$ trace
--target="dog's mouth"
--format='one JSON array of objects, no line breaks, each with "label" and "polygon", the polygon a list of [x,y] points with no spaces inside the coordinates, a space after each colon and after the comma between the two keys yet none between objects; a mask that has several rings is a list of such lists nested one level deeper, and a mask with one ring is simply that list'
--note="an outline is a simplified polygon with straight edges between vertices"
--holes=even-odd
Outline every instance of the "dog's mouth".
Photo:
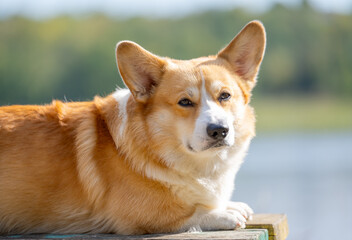
[{"label": "dog's mouth", "polygon": [[199,152],[204,151],[210,149],[223,147],[230,146],[226,141],[222,140],[220,141],[215,141],[210,143],[200,150],[198,151],[193,148],[189,143],[187,146],[187,148],[192,152]]},{"label": "dog's mouth", "polygon": [[187,148],[192,152],[196,152],[192,146],[188,143]]},{"label": "dog's mouth", "polygon": [[223,141],[216,141],[212,143],[211,143],[203,150],[206,150],[212,148],[217,148],[226,146],[230,146],[229,145],[226,141],[222,140]]}]

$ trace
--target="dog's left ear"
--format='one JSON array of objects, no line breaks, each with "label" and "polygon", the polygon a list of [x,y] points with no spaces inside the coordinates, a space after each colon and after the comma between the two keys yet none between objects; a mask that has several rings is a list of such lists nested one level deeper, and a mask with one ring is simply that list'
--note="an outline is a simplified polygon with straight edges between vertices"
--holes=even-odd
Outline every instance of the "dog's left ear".
[{"label": "dog's left ear", "polygon": [[122,41],[117,44],[116,51],[116,55],[118,67],[120,73],[123,80],[126,85],[130,90],[137,102],[146,103],[149,98],[152,94],[154,89],[159,83],[162,76],[165,63],[163,59],[147,51],[137,44],[133,42],[127,41]]},{"label": "dog's left ear", "polygon": [[264,27],[262,23],[258,21],[252,21],[246,25],[226,47],[218,53],[218,57],[224,59],[230,63],[231,69],[239,76],[243,79],[250,90],[253,88],[256,82],[256,77],[259,70],[259,67],[264,55],[265,48],[266,42],[266,36]]}]

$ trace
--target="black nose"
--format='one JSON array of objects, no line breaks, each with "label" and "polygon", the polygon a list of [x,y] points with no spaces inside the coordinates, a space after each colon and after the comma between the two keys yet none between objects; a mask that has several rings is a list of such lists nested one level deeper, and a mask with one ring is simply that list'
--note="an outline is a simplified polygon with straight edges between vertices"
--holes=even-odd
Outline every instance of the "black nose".
[{"label": "black nose", "polygon": [[207,127],[207,132],[208,136],[212,138],[213,139],[218,140],[222,140],[227,136],[229,129],[230,128],[221,125],[213,124],[209,124]]}]

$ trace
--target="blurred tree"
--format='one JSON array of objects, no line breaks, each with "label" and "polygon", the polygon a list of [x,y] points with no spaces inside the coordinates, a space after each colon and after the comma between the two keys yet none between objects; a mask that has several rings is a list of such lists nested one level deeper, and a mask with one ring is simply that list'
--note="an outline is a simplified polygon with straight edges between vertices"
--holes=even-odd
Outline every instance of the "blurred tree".
[{"label": "blurred tree", "polygon": [[112,19],[100,14],[80,18],[60,17],[45,21],[36,21],[18,17],[0,21],[0,104],[29,104],[50,102],[53,98],[73,100],[90,100],[95,94],[106,95],[113,91],[117,85],[123,86],[116,67],[114,48],[117,42],[126,39],[135,41],[147,49],[162,56],[168,56],[179,59],[187,59],[205,55],[214,54],[229,42],[248,21],[259,18],[266,25],[268,39],[267,50],[260,74],[256,94],[263,95],[305,93],[319,95],[323,94],[335,97],[352,97],[352,15],[346,15],[323,13],[312,8],[307,1],[303,1],[300,7],[290,8],[277,4],[269,11],[259,14],[250,13],[240,9],[229,11],[210,11],[176,19],[156,19],[134,18],[124,20]]}]

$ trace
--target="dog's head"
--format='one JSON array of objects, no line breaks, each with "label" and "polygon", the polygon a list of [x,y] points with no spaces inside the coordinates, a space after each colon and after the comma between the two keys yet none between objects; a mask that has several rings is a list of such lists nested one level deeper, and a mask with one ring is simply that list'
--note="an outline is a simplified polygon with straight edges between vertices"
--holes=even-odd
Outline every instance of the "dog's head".
[{"label": "dog's head", "polygon": [[159,57],[147,51],[135,43],[127,41],[120,42],[117,46],[116,52],[119,71],[125,83],[129,89],[144,115],[147,126],[147,131],[155,148],[159,148],[167,154],[171,152],[175,155],[180,152],[184,154],[201,154],[210,155],[230,148],[236,144],[235,140],[241,125],[247,121],[254,121],[254,118],[246,120],[247,109],[251,91],[256,82],[256,78],[265,48],[265,31],[263,25],[256,20],[246,25],[238,35],[223,49],[217,55],[184,61]]}]

